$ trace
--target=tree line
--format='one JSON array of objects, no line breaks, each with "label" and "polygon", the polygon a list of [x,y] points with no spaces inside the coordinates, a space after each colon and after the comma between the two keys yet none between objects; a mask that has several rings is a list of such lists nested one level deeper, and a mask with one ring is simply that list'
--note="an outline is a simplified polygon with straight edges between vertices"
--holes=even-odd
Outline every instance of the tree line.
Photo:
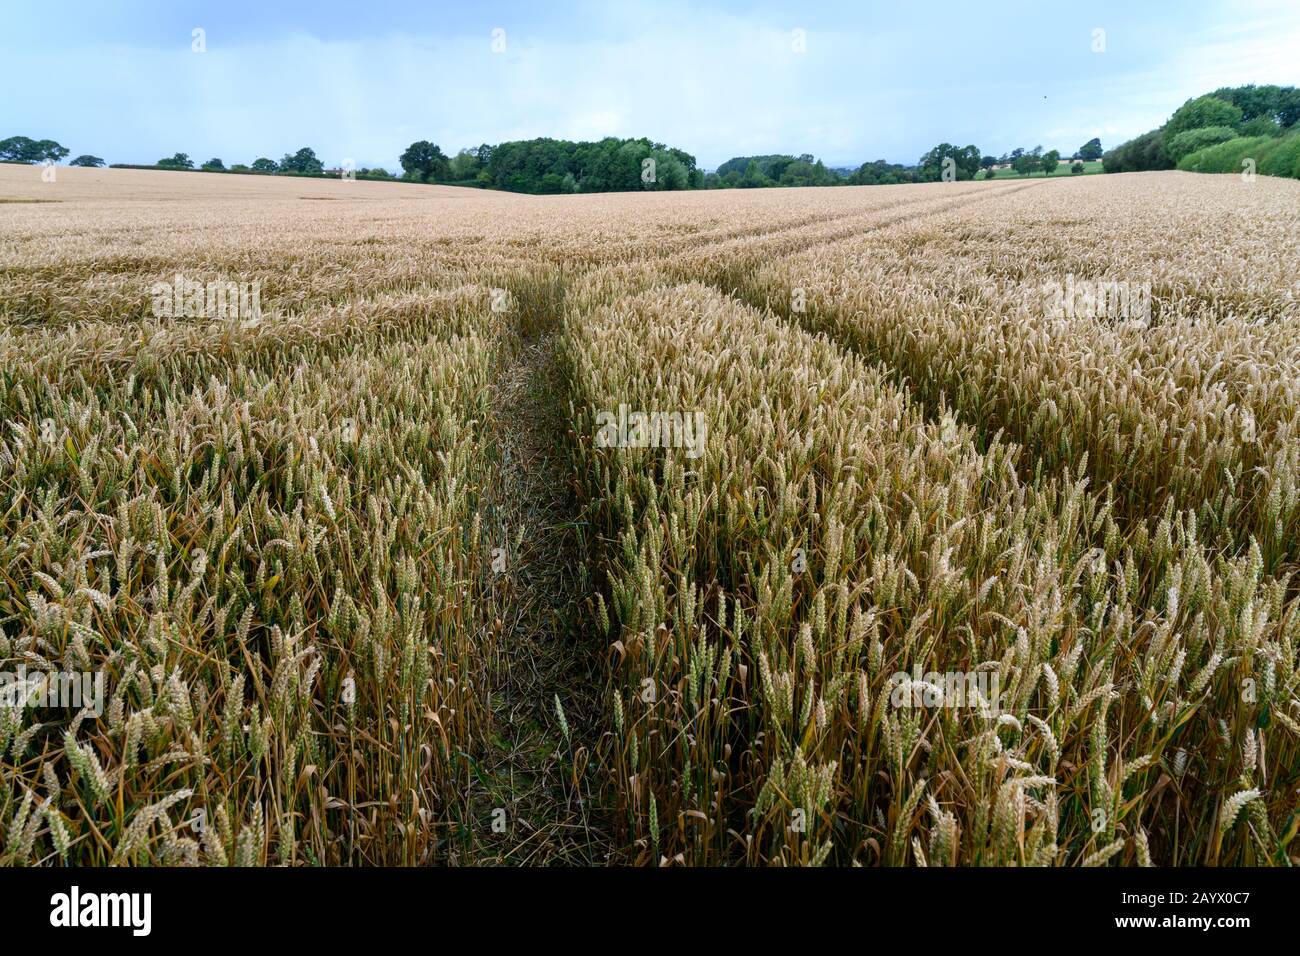
[{"label": "tree line", "polygon": [[[1050,176],[1061,161],[1060,152],[1018,149],[1000,159],[983,155],[975,145],[957,147],[944,142],[925,153],[914,167],[880,160],[866,162],[857,168],[831,168],[811,154],[775,154],[733,157],[711,172],[702,172],[692,154],[645,139],[620,139],[610,137],[592,143],[542,138],[464,149],[450,157],[429,140],[413,143],[401,157],[404,179],[540,194],[611,191],[869,185],[973,179],[983,168],[990,179],[995,164],[1014,165],[1016,172],[1027,176],[1039,170]],[[1099,140],[1092,139],[1073,155],[1076,160],[1097,160],[1103,154]]]},{"label": "tree line", "polygon": [[[776,154],[732,157],[710,173],[700,169],[695,157],[683,150],[643,138],[605,138],[598,141],[578,142],[544,137],[462,149],[450,156],[429,140],[414,141],[400,156],[401,174],[396,176],[383,168],[327,169],[310,146],[285,155],[278,161],[262,155],[250,163],[227,165],[218,157],[199,164],[182,151],[141,168],[304,176],[337,176],[478,187],[534,194],[596,192],[896,184],[975,179],[981,172],[993,179],[996,167],[1011,167],[1018,175],[1053,174],[1061,160],[1058,150],[1018,149],[999,157],[983,154],[974,144],[960,147],[944,142],[929,150],[912,166],[880,160],[865,162],[856,168],[830,168],[812,154]],[[16,162],[57,162],[70,152],[54,141],[14,137],[0,142],[0,160]],[[1101,145],[1095,138],[1075,152],[1076,161],[1100,157]],[[72,165],[104,166],[104,159],[86,154],[72,161]]]}]

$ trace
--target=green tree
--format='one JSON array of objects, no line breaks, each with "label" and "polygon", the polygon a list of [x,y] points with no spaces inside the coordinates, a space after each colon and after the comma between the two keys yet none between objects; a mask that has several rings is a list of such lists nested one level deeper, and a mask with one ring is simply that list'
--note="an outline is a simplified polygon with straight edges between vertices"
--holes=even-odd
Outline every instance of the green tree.
[{"label": "green tree", "polygon": [[1013,169],[1020,175],[1025,176],[1029,176],[1039,169],[1041,164],[1040,157],[1032,153],[1022,151],[1019,156],[1014,159],[1012,163]]},{"label": "green tree", "polygon": [[160,167],[175,169],[194,169],[194,164],[187,153],[179,152],[168,158],[161,159],[155,164]]},{"label": "green tree", "polygon": [[37,142],[37,149],[40,156],[37,162],[58,162],[64,158],[69,154],[70,150],[54,141],[50,140],[41,140]]},{"label": "green tree", "polygon": [[466,148],[459,151],[448,161],[448,179],[458,182],[475,178],[482,167],[478,150]]},{"label": "green tree", "polygon": [[759,188],[772,185],[771,181],[762,172],[756,159],[750,159],[738,183],[741,188]]},{"label": "green tree", "polygon": [[1076,175],[1084,173],[1084,164],[1080,161],[1075,161],[1071,167],[1071,174]]},{"label": "green tree", "polygon": [[905,167],[899,164],[891,164],[883,159],[864,163],[850,176],[848,182],[852,185],[886,185],[919,181],[919,172],[915,169]]},{"label": "green tree", "polygon": [[816,184],[816,171],[813,164],[802,160],[798,160],[785,166],[778,183],[783,186],[808,186]]},{"label": "green tree", "polygon": [[449,171],[449,161],[439,146],[428,141],[418,141],[411,144],[399,158],[406,178],[421,182],[434,182],[447,179]]},{"label": "green tree", "polygon": [[[1250,84],[1240,87],[1219,89],[1210,95],[1238,106],[1242,111],[1242,119],[1247,123],[1260,118],[1270,119],[1280,128],[1290,127],[1300,119],[1300,90],[1293,86],[1280,87],[1273,85],[1258,86]],[[1248,133],[1243,129],[1244,135],[1253,135]]]},{"label": "green tree", "polygon": [[69,154],[70,150],[49,139],[36,141],[24,136],[15,136],[0,141],[0,161],[32,164],[46,162],[58,162]]},{"label": "green tree", "polygon": [[1094,161],[1100,159],[1104,152],[1099,138],[1095,137],[1080,147],[1077,154],[1077,158],[1084,161]]},{"label": "green tree", "polygon": [[[812,154],[805,153],[797,156],[788,154],[777,154],[733,157],[722,164],[715,171],[721,185],[726,185],[733,173],[738,177],[737,182],[743,180],[751,162],[755,163],[765,185],[779,184],[786,186],[821,186],[838,184],[845,181],[838,172],[827,168],[824,163]],[[693,167],[693,157],[691,157],[691,175],[690,188],[698,188],[704,184],[704,178]]]},{"label": "green tree", "polygon": [[1180,133],[1188,130],[1216,126],[1226,126],[1235,128],[1241,123],[1243,114],[1241,108],[1225,100],[1209,95],[1189,100],[1172,115],[1164,127],[1164,139],[1167,144]]},{"label": "green tree", "polygon": [[305,147],[292,154],[285,154],[279,165],[281,171],[285,172],[303,174],[320,174],[323,170],[323,164],[317,157],[312,148]]},{"label": "green tree", "polygon": [[660,149],[653,152],[652,157],[655,161],[655,181],[652,188],[663,191],[676,191],[688,188],[689,182],[689,174],[684,164],[675,156],[665,150]]},{"label": "green tree", "polygon": [[[922,181],[937,181],[942,180],[945,168],[952,168],[955,180],[971,180],[980,167],[981,153],[976,146],[957,147],[947,143],[942,143],[929,151],[920,158],[918,164]],[[952,165],[945,165],[944,159],[952,159]]]},{"label": "green tree", "polygon": [[106,165],[105,160],[99,157],[87,154],[83,154],[70,161],[69,165],[76,167],[102,167]]},{"label": "green tree", "polygon": [[[480,168],[474,179],[482,185],[519,192],[571,191],[588,192],[692,189],[703,187],[704,177],[691,154],[644,138],[622,140],[613,136],[595,142],[578,142],[545,138],[523,141],[510,141],[492,146],[484,145],[457,155],[477,154]],[[456,160],[456,171],[474,168],[468,157]],[[416,170],[406,178],[418,178],[421,174]]]},{"label": "green tree", "polygon": [[1058,167],[1060,162],[1060,152],[1054,149],[1049,151],[1041,157],[1040,163],[1045,175],[1050,177]]},{"label": "green tree", "polygon": [[255,172],[268,173],[273,173],[278,171],[279,167],[275,161],[265,157],[259,157],[253,161],[250,168]]},{"label": "green tree", "polygon": [[1103,170],[1108,173],[1172,169],[1174,164],[1164,151],[1164,129],[1155,129],[1109,150],[1103,156]]},{"label": "green tree", "polygon": [[226,168],[220,158],[212,158],[201,165],[200,169],[207,171],[225,171]]},{"label": "green tree", "polygon": [[37,161],[33,158],[35,150],[36,141],[24,136],[13,136],[0,141],[0,161],[18,163],[31,163]]}]

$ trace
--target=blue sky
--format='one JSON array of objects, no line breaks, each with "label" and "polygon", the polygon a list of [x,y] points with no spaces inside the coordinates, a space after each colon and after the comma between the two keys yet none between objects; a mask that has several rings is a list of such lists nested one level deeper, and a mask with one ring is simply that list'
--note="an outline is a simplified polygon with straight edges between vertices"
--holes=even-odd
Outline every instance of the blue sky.
[{"label": "blue sky", "polygon": [[[691,151],[707,169],[737,154],[810,151],[837,167],[879,158],[910,163],[936,142],[975,143],[987,154],[1041,144],[1068,154],[1094,135],[1110,146],[1158,125],[1189,96],[1247,82],[1300,83],[1300,3],[1295,0],[1053,0],[1049,4],[909,2],[746,3],[739,0],[576,3],[300,2],[61,2],[53,4],[7,2],[0,11],[0,56],[10,80],[0,92],[0,134],[49,138],[115,162],[149,162],[182,150],[198,161],[220,156],[228,165],[311,146],[329,166],[346,161],[397,169],[397,157],[413,139],[431,139],[450,153],[461,147],[543,135],[580,139],[642,135]],[[194,29],[203,29],[206,52],[193,52]],[[493,30],[503,30],[504,52],[493,50]],[[1104,52],[1093,52],[1097,29],[1104,30]]]}]

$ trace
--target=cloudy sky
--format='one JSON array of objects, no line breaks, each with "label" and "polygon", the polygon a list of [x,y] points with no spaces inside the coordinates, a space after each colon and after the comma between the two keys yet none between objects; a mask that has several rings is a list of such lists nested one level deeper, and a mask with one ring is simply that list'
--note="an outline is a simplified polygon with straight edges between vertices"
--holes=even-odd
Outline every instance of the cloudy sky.
[{"label": "cloudy sky", "polygon": [[1034,4],[820,0],[814,3],[652,0],[449,4],[427,0],[356,4],[354,0],[183,2],[63,0],[55,4],[6,2],[0,10],[0,57],[9,78],[0,92],[0,134],[49,138],[115,162],[149,162],[182,150],[198,161],[220,156],[228,165],[311,146],[326,163],[397,166],[397,157],[413,139],[431,139],[450,153],[461,147],[544,135],[576,139],[641,135],[685,149],[709,169],[736,154],[811,152],[837,167],[879,158],[910,163],[936,142],[975,143],[987,154],[1040,144],[1069,154],[1093,135],[1109,146],[1159,125],[1185,99],[1221,86],[1248,83],[1300,84],[1300,3],[1295,0],[1096,0]]}]

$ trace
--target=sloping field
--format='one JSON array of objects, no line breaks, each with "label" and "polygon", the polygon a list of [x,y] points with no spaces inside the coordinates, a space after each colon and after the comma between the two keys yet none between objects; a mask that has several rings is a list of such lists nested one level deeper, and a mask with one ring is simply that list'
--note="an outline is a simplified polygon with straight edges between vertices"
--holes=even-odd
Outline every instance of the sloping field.
[{"label": "sloping field", "polygon": [[0,863],[398,864],[1291,865],[1300,854],[1300,182],[1176,173],[877,187],[539,197],[401,184],[60,167],[48,184],[34,167],[0,165],[0,842]]}]

